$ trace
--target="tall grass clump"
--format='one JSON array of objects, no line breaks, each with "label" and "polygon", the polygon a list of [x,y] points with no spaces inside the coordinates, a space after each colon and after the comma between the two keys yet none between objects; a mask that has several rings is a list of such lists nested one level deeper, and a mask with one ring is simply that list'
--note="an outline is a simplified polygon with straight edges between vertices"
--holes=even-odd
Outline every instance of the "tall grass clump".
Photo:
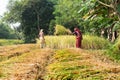
[{"label": "tall grass clump", "polygon": [[110,42],[107,40],[103,38],[97,36],[85,35],[83,37],[82,46],[83,48],[88,49],[106,49],[110,46]]},{"label": "tall grass clump", "polygon": [[45,37],[46,41],[46,46],[50,48],[61,48],[59,49],[64,48],[68,48],[75,47],[75,39],[74,38],[76,37],[67,35],[65,36],[47,36]]},{"label": "tall grass clump", "polygon": [[0,46],[11,45],[17,44],[21,44],[25,42],[21,40],[11,39],[0,39]]},{"label": "tall grass clump", "polygon": [[56,25],[55,28],[55,30],[54,34],[57,35],[62,35],[71,34],[71,31],[63,26],[61,25]]},{"label": "tall grass clump", "polygon": [[116,60],[119,60],[120,62],[120,36],[116,41],[116,43],[108,49],[106,53],[111,57]]}]

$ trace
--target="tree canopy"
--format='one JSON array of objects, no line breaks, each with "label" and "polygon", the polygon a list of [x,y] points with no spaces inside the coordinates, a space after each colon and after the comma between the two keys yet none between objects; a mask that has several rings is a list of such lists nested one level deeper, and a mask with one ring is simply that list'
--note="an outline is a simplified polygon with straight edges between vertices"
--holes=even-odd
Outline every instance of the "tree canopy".
[{"label": "tree canopy", "polygon": [[9,25],[0,21],[0,39],[13,39],[17,38],[16,34],[15,34],[14,30],[11,29],[10,26],[7,26]]},{"label": "tree canopy", "polygon": [[43,28],[46,34],[49,28],[49,23],[50,21],[53,17],[52,13],[53,11],[53,5],[50,1],[46,0],[13,0],[15,1],[11,0],[8,6],[9,8],[8,7],[9,11],[5,14],[7,15],[3,18],[7,21],[11,23],[15,23],[17,22],[21,23],[20,27],[22,28],[22,31],[25,37],[25,41],[28,42],[35,42],[35,38],[36,38],[39,31],[39,30]]}]

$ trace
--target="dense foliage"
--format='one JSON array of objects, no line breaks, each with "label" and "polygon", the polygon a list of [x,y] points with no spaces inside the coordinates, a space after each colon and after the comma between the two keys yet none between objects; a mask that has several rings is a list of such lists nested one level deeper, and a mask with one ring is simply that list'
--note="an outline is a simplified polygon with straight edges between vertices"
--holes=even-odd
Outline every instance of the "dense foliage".
[{"label": "dense foliage", "polygon": [[56,24],[60,24],[65,26],[72,30],[73,30],[74,27],[77,26],[81,29],[83,30],[81,31],[87,33],[85,32],[96,34],[100,36],[101,35],[102,37],[106,37],[110,40],[113,41],[118,37],[118,32],[120,28],[119,19],[120,14],[119,5],[120,1],[116,0],[73,0],[75,1],[71,0],[58,0],[58,2],[55,6],[55,12],[54,10],[55,18],[55,22]]},{"label": "dense foliage", "polygon": [[14,30],[11,29],[10,26],[9,27],[6,23],[0,22],[0,39],[13,39],[17,38],[16,34],[15,34]]},{"label": "dense foliage", "polygon": [[114,45],[109,48],[106,53],[113,59],[116,60],[120,61],[120,37],[119,37]]},{"label": "dense foliage", "polygon": [[53,17],[52,13],[53,11],[53,4],[47,0],[34,0],[36,1],[32,0],[14,0],[16,1],[11,0],[8,6],[9,12],[7,12],[5,17],[4,17],[7,21],[11,23],[15,23],[17,22],[21,23],[20,27],[22,28],[22,32],[23,32],[25,38],[25,42],[35,42],[35,38],[36,38],[40,29],[43,28],[46,34],[47,32],[48,34],[49,24],[50,21]]},{"label": "dense foliage", "polygon": [[119,25],[120,17],[120,4],[119,6],[120,1],[118,0],[73,0],[31,0],[10,0],[10,2],[8,6],[8,10],[9,10],[5,15],[4,19],[9,22],[11,23],[15,23],[17,22],[21,23],[22,31],[24,35],[25,39],[25,41],[30,42],[34,42],[37,36],[39,29],[43,28],[46,34],[53,34],[54,32],[54,30],[53,30],[56,24],[64,26],[72,31],[74,27],[78,27],[85,33],[90,33],[95,34],[99,36],[108,38],[111,41],[116,41],[114,40],[118,37],[120,29],[120,23]]}]

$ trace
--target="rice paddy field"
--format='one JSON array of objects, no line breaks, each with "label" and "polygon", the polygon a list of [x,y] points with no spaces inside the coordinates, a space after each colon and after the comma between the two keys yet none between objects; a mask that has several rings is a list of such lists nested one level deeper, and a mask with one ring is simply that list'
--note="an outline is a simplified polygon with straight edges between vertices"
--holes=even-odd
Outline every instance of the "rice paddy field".
[{"label": "rice paddy field", "polygon": [[15,45],[19,44],[21,44],[25,43],[21,40],[11,39],[0,39],[0,46],[11,45],[17,44]]},{"label": "rice paddy field", "polygon": [[73,36],[47,36],[45,37],[46,41],[46,45],[45,48],[40,49],[39,40],[38,40],[36,44],[19,44],[0,46],[0,80],[120,80],[120,63],[115,61],[115,60],[105,53],[108,47],[111,46],[111,43],[105,39],[94,36],[85,35],[84,37],[83,35],[82,48],[82,49],[75,48],[75,37]]},{"label": "rice paddy field", "polygon": [[[75,36],[65,35],[67,36],[46,36],[45,40],[46,38],[46,45],[47,43],[46,47],[56,49],[73,48],[72,47],[74,48],[75,46]],[[84,35],[83,37],[82,44],[82,48],[85,49],[105,49],[109,47],[110,46],[110,42],[107,40],[103,38],[98,37],[96,36]],[[38,43],[39,45],[39,40],[37,41]]]}]

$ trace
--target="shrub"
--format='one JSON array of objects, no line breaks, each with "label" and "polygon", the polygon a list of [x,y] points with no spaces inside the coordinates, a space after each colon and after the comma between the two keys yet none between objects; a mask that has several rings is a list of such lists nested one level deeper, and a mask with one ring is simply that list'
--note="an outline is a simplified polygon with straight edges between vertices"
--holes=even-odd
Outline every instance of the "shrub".
[{"label": "shrub", "polygon": [[71,34],[71,31],[70,30],[65,28],[65,27],[60,25],[56,25],[55,27],[55,31],[54,34],[57,35],[64,35]]},{"label": "shrub", "polygon": [[120,60],[120,37],[119,37],[114,45],[109,48],[106,53],[114,59],[116,60]]}]

